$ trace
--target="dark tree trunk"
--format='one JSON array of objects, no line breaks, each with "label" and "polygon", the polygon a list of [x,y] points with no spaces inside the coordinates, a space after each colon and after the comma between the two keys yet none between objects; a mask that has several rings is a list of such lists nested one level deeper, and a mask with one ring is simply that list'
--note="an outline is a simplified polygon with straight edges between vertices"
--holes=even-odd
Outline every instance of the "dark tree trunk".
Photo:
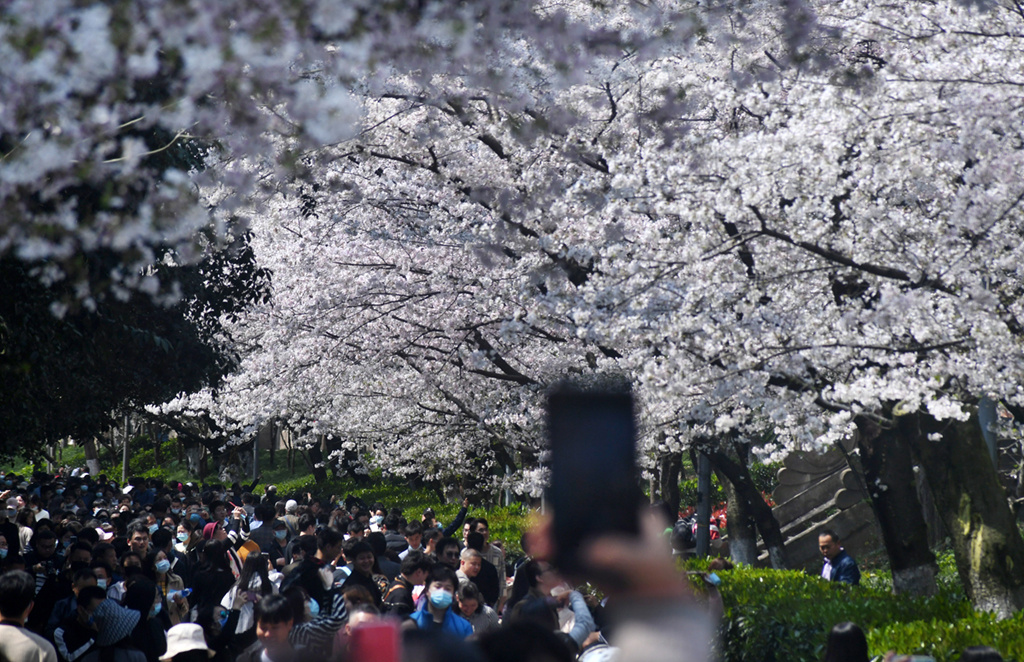
[{"label": "dark tree trunk", "polygon": [[881,531],[892,570],[894,592],[921,595],[930,595],[936,592],[935,578],[938,570],[935,558],[929,547],[928,530],[917,494],[910,447],[899,436],[896,430],[884,428],[864,417],[857,417],[855,421],[858,430],[857,441],[860,462],[873,509]]},{"label": "dark tree trunk", "polygon": [[771,509],[758,490],[750,474],[746,459],[746,449],[740,444],[732,444],[731,452],[726,452],[720,447],[715,447],[708,452],[713,467],[729,481],[736,490],[737,497],[744,500],[749,508],[749,512],[765,545],[772,567],[778,569],[786,569],[790,567],[780,526]]},{"label": "dark tree trunk", "polygon": [[975,414],[969,421],[938,421],[926,414],[917,413],[898,417],[898,431],[911,446],[914,455],[925,471],[939,512],[950,535],[959,575],[968,596],[976,609],[996,612],[1000,617],[1007,617],[1024,607],[1024,543],[1008,504],[1007,497],[992,463]]},{"label": "dark tree trunk", "polygon": [[732,483],[721,472],[715,471],[727,497],[728,514],[729,512],[727,531],[731,559],[735,562],[752,565],[757,561],[757,533],[755,523],[745,499],[740,497]]},{"label": "dark tree trunk", "polygon": [[661,459],[660,466],[660,496],[668,504],[669,508],[676,518],[678,518],[680,503],[680,475],[682,468],[682,457],[680,453],[673,453]]}]

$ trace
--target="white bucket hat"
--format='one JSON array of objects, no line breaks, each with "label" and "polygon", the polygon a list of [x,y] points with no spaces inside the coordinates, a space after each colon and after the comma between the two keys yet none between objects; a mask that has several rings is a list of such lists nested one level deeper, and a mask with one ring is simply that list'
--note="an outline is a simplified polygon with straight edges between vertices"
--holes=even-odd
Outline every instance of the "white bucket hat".
[{"label": "white bucket hat", "polygon": [[193,623],[181,623],[170,628],[166,633],[167,649],[166,653],[158,658],[163,662],[169,662],[172,658],[181,653],[196,650],[206,650],[209,657],[213,657],[214,653],[206,644],[201,626]]}]

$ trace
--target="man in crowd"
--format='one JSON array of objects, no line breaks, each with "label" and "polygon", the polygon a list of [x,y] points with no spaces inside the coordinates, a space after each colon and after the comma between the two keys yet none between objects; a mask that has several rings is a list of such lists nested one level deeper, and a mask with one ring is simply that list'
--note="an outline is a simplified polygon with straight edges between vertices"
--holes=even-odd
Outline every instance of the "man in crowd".
[{"label": "man in crowd", "polygon": [[36,589],[34,579],[28,573],[18,570],[13,570],[0,575],[0,658],[6,662],[58,662],[57,654],[53,645],[42,637],[25,629],[25,623],[33,608]]},{"label": "man in crowd", "polygon": [[413,591],[415,586],[419,586],[424,584],[428,573],[433,564],[422,552],[413,550],[402,560],[400,575],[389,587],[384,597],[384,608],[388,613],[403,617],[410,615],[414,610]]},{"label": "man in crowd", "polygon": [[450,568],[453,572],[458,570],[460,566],[460,553],[458,541],[450,537],[445,537],[438,541],[435,547],[436,551],[436,558],[438,563],[443,564]]},{"label": "man in crowd", "polygon": [[91,650],[95,644],[98,629],[93,614],[106,597],[105,590],[96,585],[83,587],[74,597],[75,608],[60,621],[54,631],[53,640],[62,660],[66,662],[75,662]]},{"label": "man in crowd", "polygon": [[506,569],[506,562],[504,550],[498,545],[489,541],[489,524],[485,518],[480,517],[474,520],[473,530],[483,536],[483,544],[480,550],[484,560],[497,570],[499,595],[496,603],[490,603],[500,612],[507,594]]},{"label": "man in crowd", "polygon": [[823,556],[824,560],[821,576],[826,579],[833,582],[842,582],[853,585],[858,585],[860,580],[860,572],[854,559],[841,547],[839,537],[833,530],[825,529],[819,535],[819,548]]},{"label": "man in crowd", "polygon": [[472,553],[476,556],[472,569],[476,572],[471,577],[472,581],[479,589],[488,605],[496,608],[501,597],[498,571],[491,563],[484,558],[482,552],[483,538],[481,534],[474,531],[467,536],[467,546],[460,555],[462,562],[461,570],[470,577],[466,563],[467,554]]}]

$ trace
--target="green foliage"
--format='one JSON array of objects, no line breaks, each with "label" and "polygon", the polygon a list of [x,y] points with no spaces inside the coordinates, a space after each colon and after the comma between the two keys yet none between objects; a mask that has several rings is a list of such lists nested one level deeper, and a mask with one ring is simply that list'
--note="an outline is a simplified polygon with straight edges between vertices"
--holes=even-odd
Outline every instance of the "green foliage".
[{"label": "green foliage", "polygon": [[[815,576],[797,572],[765,569],[740,568],[729,571],[719,571],[725,613],[722,636],[723,658],[735,662],[756,660],[788,662],[821,660],[828,632],[835,623],[852,620],[870,633],[903,624],[919,622],[948,624],[977,617],[961,593],[943,590],[931,599],[892,594],[888,589],[869,586],[850,587],[844,584],[828,583]],[[872,654],[880,654],[892,648],[900,649],[901,640],[891,640],[880,633],[872,640]]]},{"label": "green foliage", "polygon": [[892,624],[878,628],[867,633],[870,652],[879,656],[888,650],[895,650],[900,653],[932,656],[938,662],[955,662],[966,647],[982,645],[990,646],[998,650],[1006,660],[1024,660],[1024,612],[1018,612],[1010,618],[1000,621],[988,613],[973,613],[954,621],[948,621],[941,618]]},{"label": "green foliage", "polygon": [[757,489],[761,492],[765,494],[771,495],[778,485],[778,473],[782,466],[782,462],[777,462],[765,464],[758,462],[753,462],[750,467],[751,476]]},{"label": "green foliage", "polygon": [[[683,480],[680,486],[680,501],[681,509],[685,510],[687,506],[696,506],[698,501],[698,478]],[[711,478],[712,483],[711,504],[718,504],[726,501],[726,494],[718,480],[717,476],[713,472]]]},{"label": "green foliage", "polygon": [[[0,260],[0,371],[0,457],[39,457],[47,444],[66,437],[86,439],[114,426],[121,411],[168,400],[178,394],[216,385],[236,366],[237,357],[222,332],[222,323],[252,303],[266,300],[270,291],[270,273],[257,265],[247,234],[241,233],[225,245],[209,243],[201,261],[188,265],[159,261],[152,269],[163,285],[179,289],[182,296],[172,303],[140,293],[126,298],[103,295],[80,302],[73,277],[45,285],[37,275],[46,265],[28,263],[8,255]],[[83,274],[117,274],[123,268],[117,255],[99,249],[76,257]]]},{"label": "green foliage", "polygon": [[[770,496],[778,484],[777,475],[782,463],[763,464],[755,461],[750,467],[751,476],[758,490]],[[681,481],[680,488],[680,500],[681,508],[685,510],[686,506],[695,506],[697,502],[697,477]],[[718,504],[726,501],[726,495],[718,479],[717,474],[711,473],[712,487],[711,504]]]}]

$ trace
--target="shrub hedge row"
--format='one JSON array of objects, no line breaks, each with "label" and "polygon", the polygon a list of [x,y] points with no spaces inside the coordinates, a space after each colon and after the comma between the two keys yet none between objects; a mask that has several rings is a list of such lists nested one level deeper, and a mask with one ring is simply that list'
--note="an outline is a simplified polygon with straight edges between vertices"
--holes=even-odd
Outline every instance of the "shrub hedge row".
[{"label": "shrub hedge row", "polygon": [[[826,582],[818,577],[792,571],[746,568],[718,571],[725,612],[721,632],[722,659],[731,662],[816,662],[823,658],[828,632],[834,624],[845,621],[857,623],[867,632],[870,654],[877,660],[889,649],[904,654],[930,655],[938,662],[955,662],[964,648],[973,645],[992,645],[1008,659],[1024,661],[1024,615],[998,622],[991,614],[975,612],[957,585],[941,582],[938,594],[927,598],[893,594],[875,582],[856,587]],[[701,563],[689,564],[690,569],[700,569]],[[702,582],[693,582],[698,590],[703,590]]]}]

